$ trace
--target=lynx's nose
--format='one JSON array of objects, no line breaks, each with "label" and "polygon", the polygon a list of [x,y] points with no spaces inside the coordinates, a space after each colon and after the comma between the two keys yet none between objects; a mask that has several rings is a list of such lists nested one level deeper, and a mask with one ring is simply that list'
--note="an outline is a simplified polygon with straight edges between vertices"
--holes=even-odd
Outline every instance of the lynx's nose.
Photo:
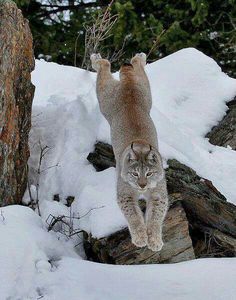
[{"label": "lynx's nose", "polygon": [[143,190],[146,186],[146,183],[139,183],[139,185]]}]

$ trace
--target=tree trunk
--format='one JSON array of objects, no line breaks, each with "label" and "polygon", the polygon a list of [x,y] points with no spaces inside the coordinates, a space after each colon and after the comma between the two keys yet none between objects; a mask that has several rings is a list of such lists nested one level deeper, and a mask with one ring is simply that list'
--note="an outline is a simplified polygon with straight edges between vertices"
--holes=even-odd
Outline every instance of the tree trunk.
[{"label": "tree trunk", "polygon": [[28,136],[31,125],[31,110],[34,91],[34,87],[31,82],[31,72],[34,68],[34,60],[32,44],[32,36],[29,28],[28,21],[24,19],[21,12],[13,1],[5,0],[0,0],[0,205],[5,205],[15,203],[20,203],[27,185],[27,162],[29,155]]}]

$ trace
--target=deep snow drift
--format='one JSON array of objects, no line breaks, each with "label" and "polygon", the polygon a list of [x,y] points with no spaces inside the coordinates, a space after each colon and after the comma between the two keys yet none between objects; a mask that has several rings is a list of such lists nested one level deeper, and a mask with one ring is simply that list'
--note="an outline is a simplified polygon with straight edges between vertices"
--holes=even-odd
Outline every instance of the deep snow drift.
[{"label": "deep snow drift", "polygon": [[[31,192],[34,197],[37,178],[35,171],[39,157],[39,139],[41,144],[49,146],[50,150],[43,160],[39,194],[42,219],[28,208],[13,206],[2,208],[0,212],[0,225],[1,241],[0,254],[1,268],[0,299],[17,300],[37,299],[56,300],[111,300],[141,300],[210,299],[214,300],[235,299],[236,289],[235,283],[236,269],[236,259],[205,259],[170,265],[126,266],[115,266],[92,263],[84,260],[75,252],[74,241],[68,241],[61,233],[47,232],[45,221],[49,214],[83,216],[74,226],[91,232],[94,236],[101,237],[125,226],[126,222],[115,201],[115,171],[114,167],[97,174],[86,159],[96,140],[109,141],[109,127],[99,111],[95,93],[95,73],[42,61],[37,61],[35,70],[32,75],[33,82],[36,86],[32,121],[33,127],[30,134],[31,153],[30,168]],[[165,159],[174,158],[191,167],[202,177],[212,180],[213,184],[232,202],[236,203],[235,179],[236,175],[236,153],[230,149],[211,145],[204,136],[223,116],[227,108],[225,103],[236,95],[236,80],[225,75],[213,60],[194,49],[185,49],[147,66],[146,70],[151,84],[153,99],[152,116],[157,128],[161,153]],[[63,204],[68,195],[76,196],[71,211]],[[59,194],[61,202],[52,201],[54,194]],[[26,192],[25,203],[30,199]]]}]

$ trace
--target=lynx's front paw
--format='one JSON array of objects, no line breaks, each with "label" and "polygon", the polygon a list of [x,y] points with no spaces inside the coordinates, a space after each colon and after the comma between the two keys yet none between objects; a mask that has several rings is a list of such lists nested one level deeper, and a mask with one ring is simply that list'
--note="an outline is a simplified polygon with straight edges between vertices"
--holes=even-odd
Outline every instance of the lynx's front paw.
[{"label": "lynx's front paw", "polygon": [[92,66],[93,69],[97,71],[98,71],[99,67],[99,62],[102,58],[100,54],[101,53],[95,54],[96,53],[92,54],[91,54],[90,58]]},{"label": "lynx's front paw", "polygon": [[152,225],[150,226],[149,224],[147,231],[148,238],[147,245],[149,249],[155,252],[161,250],[163,246],[162,236],[161,229],[159,227]]},{"label": "lynx's front paw", "polygon": [[148,240],[147,245],[149,249],[155,252],[160,251],[161,251],[162,247],[163,247],[163,243],[162,238],[161,236],[148,235]]},{"label": "lynx's front paw", "polygon": [[131,232],[131,235],[132,243],[138,247],[143,247],[147,245],[148,236],[147,235],[146,228],[144,225],[143,227],[139,227],[134,231]]}]

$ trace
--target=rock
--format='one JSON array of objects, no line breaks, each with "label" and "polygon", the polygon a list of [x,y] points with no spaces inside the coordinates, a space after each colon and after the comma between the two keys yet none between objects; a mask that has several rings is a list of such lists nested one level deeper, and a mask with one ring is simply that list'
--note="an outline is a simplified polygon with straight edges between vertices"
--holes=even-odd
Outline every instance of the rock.
[{"label": "rock", "polygon": [[31,125],[31,110],[34,91],[34,87],[31,82],[31,72],[34,68],[34,60],[32,44],[32,38],[28,23],[23,17],[21,12],[13,1],[5,0],[0,0],[0,205],[4,205],[14,203],[20,203],[27,184],[27,162],[29,155],[28,136]]},{"label": "rock", "polygon": [[186,212],[188,219],[191,224],[195,224],[198,222],[201,224],[205,224],[211,227],[219,230],[225,233],[236,237],[236,206],[226,201],[225,197],[215,188],[209,180],[200,178],[192,169],[182,164],[175,160],[169,160],[168,163],[169,167],[166,171],[168,190],[169,193],[175,201],[181,201]]},{"label": "rock", "polygon": [[87,158],[89,162],[93,164],[96,170],[97,171],[101,171],[110,167],[115,167],[116,163],[115,164],[115,159],[112,146],[106,143],[98,142],[95,145],[95,147],[94,152],[90,153],[89,154]]},{"label": "rock", "polygon": [[175,160],[168,161],[169,167],[166,171],[168,186],[168,191],[171,196],[172,201],[181,201],[186,213],[189,222],[190,234],[193,244],[194,250],[196,257],[228,257],[235,256],[236,253],[234,248],[233,248],[236,242],[236,206],[226,201],[225,197],[215,188],[209,180],[200,178],[193,170]]},{"label": "rock", "polygon": [[215,145],[227,147],[228,145],[234,150],[236,150],[236,98],[228,103],[227,104],[229,108],[224,118],[220,121],[218,125],[212,128],[211,132],[205,136],[209,138],[209,142]]},{"label": "rock", "polygon": [[184,210],[179,202],[172,205],[167,214],[165,221],[163,230],[164,242],[164,246],[160,252],[153,252],[146,247],[142,248],[138,248],[131,243],[130,235],[128,229],[122,230],[111,235],[107,238],[95,239],[90,236],[85,236],[86,240],[85,247],[88,259],[99,262],[117,264],[140,264],[163,263],[171,263],[183,261],[195,258],[191,240],[188,229],[188,222]]},{"label": "rock", "polygon": [[[101,262],[119,264],[159,263],[176,262],[192,259],[195,257],[216,257],[235,256],[236,230],[236,206],[227,202],[225,198],[213,185],[210,181],[199,177],[194,170],[180,163],[176,160],[169,160],[166,172],[167,184],[170,202],[171,206],[165,221],[164,238],[166,243],[160,253],[154,253],[146,248],[137,248],[131,243],[129,234],[127,229],[117,232],[106,238],[97,240],[85,233],[85,248],[89,259]],[[102,154],[97,151],[99,158],[93,162],[96,164],[99,160],[99,166],[103,168],[108,167],[104,158],[105,149]],[[104,143],[103,148],[107,146]]]}]

